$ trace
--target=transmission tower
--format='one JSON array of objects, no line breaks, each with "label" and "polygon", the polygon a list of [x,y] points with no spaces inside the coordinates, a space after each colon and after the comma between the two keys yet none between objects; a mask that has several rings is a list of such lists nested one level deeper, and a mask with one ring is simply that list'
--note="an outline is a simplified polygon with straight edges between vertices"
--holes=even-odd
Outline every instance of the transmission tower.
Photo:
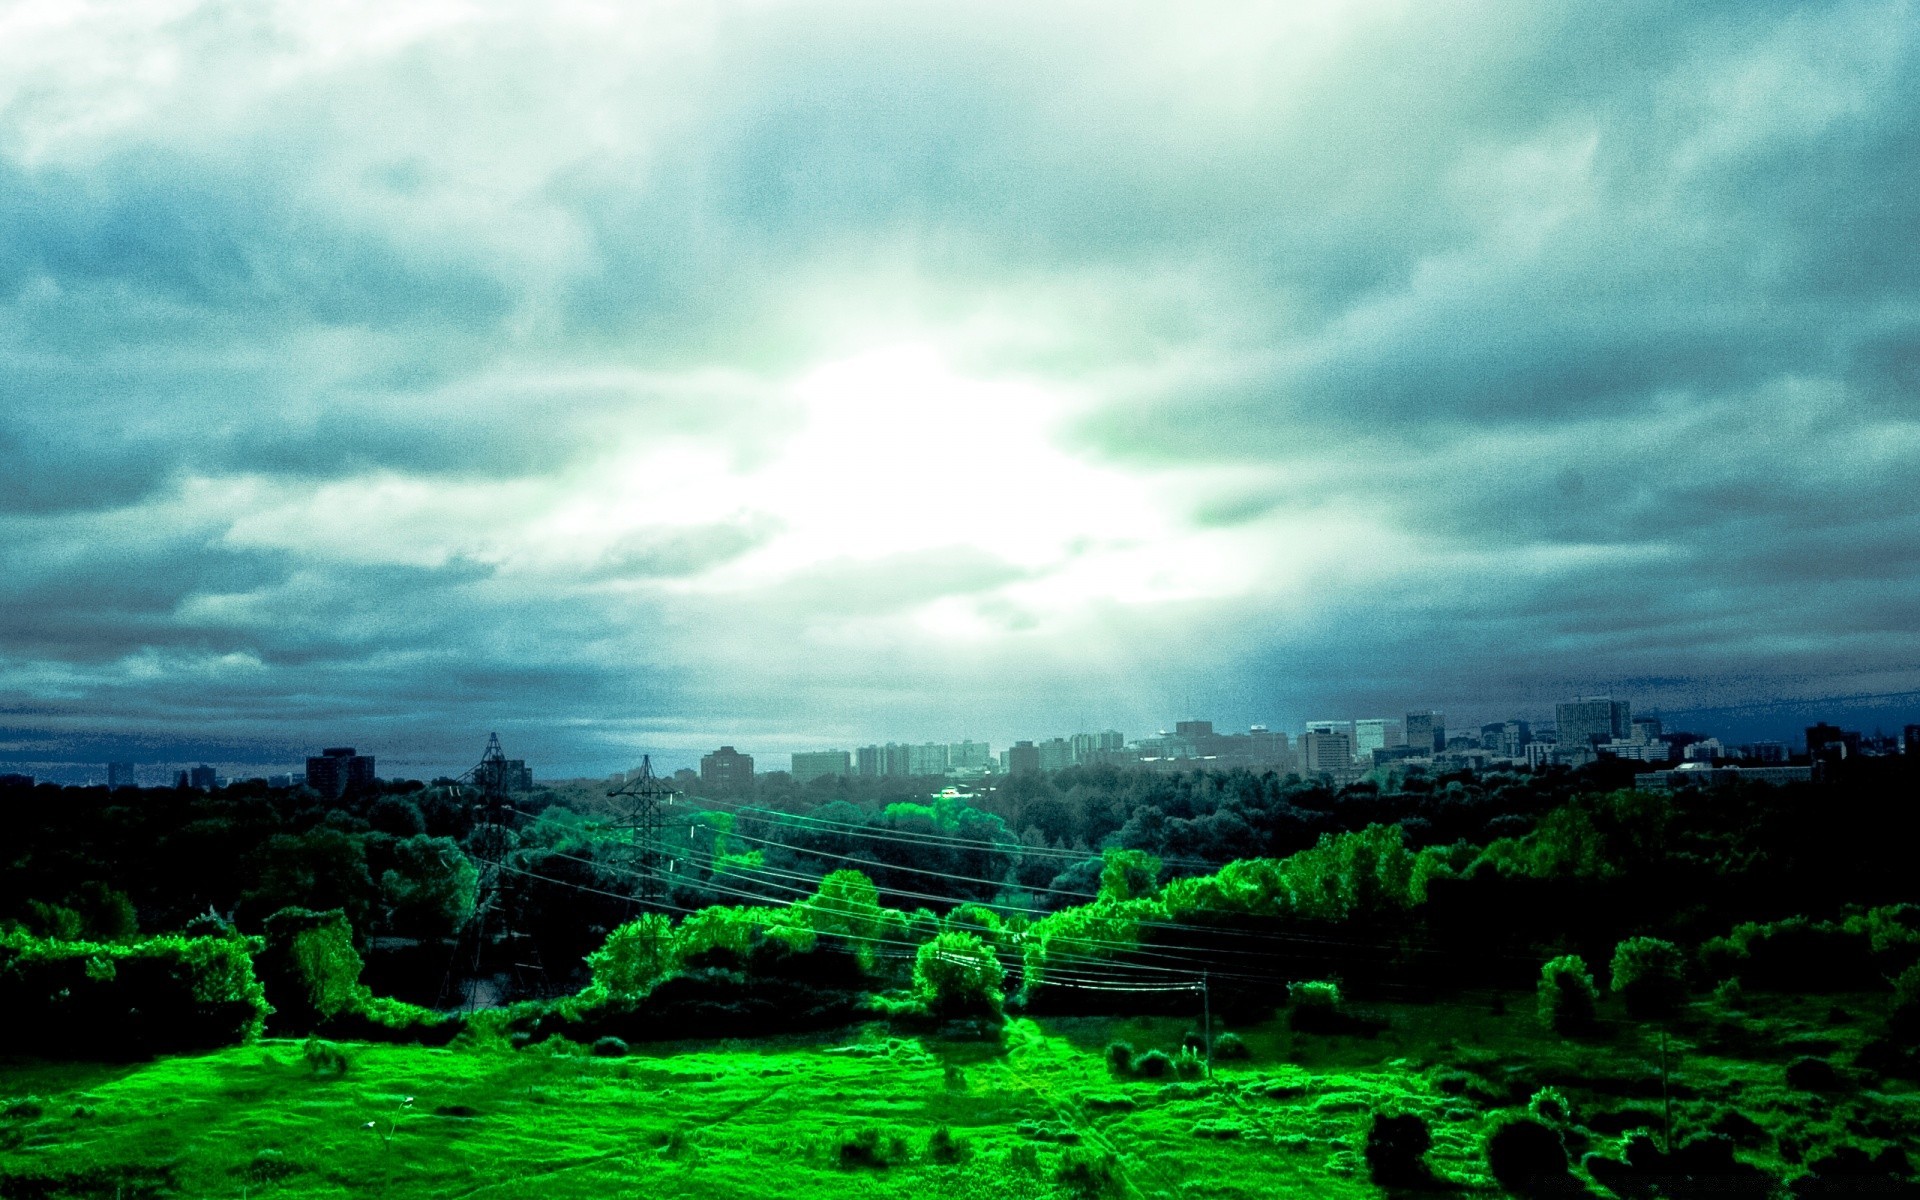
[{"label": "transmission tower", "polygon": [[662,869],[664,859],[661,850],[666,811],[674,802],[677,792],[670,784],[656,776],[647,754],[637,771],[622,786],[607,793],[618,804],[619,814],[613,825],[630,831],[629,866],[634,883],[633,897],[643,909],[657,909],[667,893],[667,870]]},{"label": "transmission tower", "polygon": [[530,946],[534,962],[520,963],[517,942],[520,935],[512,928],[511,913],[502,897],[502,866],[518,840],[513,828],[518,811],[512,802],[509,789],[514,778],[496,732],[491,733],[480,761],[454,781],[453,796],[467,801],[473,824],[468,839],[469,853],[479,874],[473,919],[468,923],[474,940],[464,1007],[473,1009],[489,943],[488,923],[497,923],[497,937],[509,951],[514,981],[521,986],[545,987],[546,975],[536,946]]}]

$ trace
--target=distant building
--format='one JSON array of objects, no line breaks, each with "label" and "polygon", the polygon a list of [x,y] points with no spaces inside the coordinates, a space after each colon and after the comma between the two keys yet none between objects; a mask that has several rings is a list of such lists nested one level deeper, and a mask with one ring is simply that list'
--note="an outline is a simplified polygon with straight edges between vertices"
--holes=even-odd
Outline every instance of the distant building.
[{"label": "distant building", "polygon": [[1903,753],[1908,756],[1920,756],[1920,724],[1909,724],[1904,727],[1903,734]]},{"label": "distant building", "polygon": [[188,773],[188,787],[204,791],[211,791],[219,786],[219,780],[215,768],[205,763],[192,767]]},{"label": "distant building", "polygon": [[846,750],[828,750],[812,752],[796,752],[791,757],[791,774],[797,783],[806,783],[819,778],[836,777],[847,777],[851,772],[852,756]]},{"label": "distant building", "polygon": [[107,785],[110,790],[138,787],[136,772],[136,764],[125,762],[113,762],[107,764]]},{"label": "distant building", "polygon": [[8,772],[10,773],[0,773],[0,788],[32,788],[35,783],[35,777],[29,774]]},{"label": "distant building", "polygon": [[1661,718],[1649,716],[1632,717],[1630,740],[1649,742],[1659,740],[1664,732]]},{"label": "distant building", "polygon": [[[1743,745],[1739,749],[1739,756],[1749,761],[1762,764],[1774,764],[1785,763],[1788,758],[1785,745],[1777,741],[1759,741]],[[1920,729],[1920,727],[1909,727],[1909,729]]]},{"label": "distant building", "polygon": [[1185,720],[1176,722],[1175,732],[1180,736],[1195,740],[1213,736],[1214,732],[1213,723],[1209,720]]},{"label": "distant building", "polygon": [[1823,722],[1807,728],[1805,732],[1806,744],[1809,756],[1816,760],[1831,760],[1859,757],[1861,750],[1861,735],[1856,731],[1849,731]]},{"label": "distant building", "polygon": [[1808,766],[1743,767],[1735,766],[1710,766],[1700,763],[1669,770],[1654,770],[1637,775],[1633,782],[1637,788],[1669,790],[1689,786],[1709,786],[1740,781],[1779,785],[1809,781],[1814,770]]},{"label": "distant building", "polygon": [[948,769],[957,772],[991,772],[996,764],[989,744],[967,740],[948,744]]},{"label": "distant building", "polygon": [[1443,714],[1437,710],[1408,711],[1404,719],[1406,744],[1422,753],[1430,753],[1446,746],[1445,724]]},{"label": "distant building", "polygon": [[1063,770],[1073,765],[1071,745],[1065,738],[1056,737],[1037,743],[1036,748],[1039,753],[1039,770],[1046,772],[1053,772]]},{"label": "distant building", "polygon": [[1020,775],[1038,773],[1041,769],[1040,749],[1031,741],[1018,741],[1006,751],[1005,764],[1008,775]]},{"label": "distant building", "polygon": [[944,776],[949,769],[950,753],[947,743],[929,743],[907,746],[907,774],[914,776]]},{"label": "distant building", "polygon": [[754,758],[739,752],[729,745],[701,757],[699,779],[703,789],[724,793],[750,789],[754,778]]},{"label": "distant building", "polygon": [[373,756],[358,755],[353,747],[325,748],[321,755],[307,758],[306,784],[325,798],[337,799],[350,791],[358,791],[371,788],[375,782],[375,760]]},{"label": "distant building", "polygon": [[1615,741],[1629,741],[1633,732],[1629,702],[1614,700],[1610,697],[1583,697],[1556,705],[1556,724],[1559,746],[1569,749]]},{"label": "distant building", "polygon": [[1353,723],[1354,735],[1354,754],[1356,758],[1371,761],[1375,750],[1383,749],[1391,744],[1389,731],[1394,722],[1385,718],[1360,719]]},{"label": "distant building", "polygon": [[1302,755],[1304,770],[1310,774],[1345,770],[1352,766],[1354,758],[1352,735],[1342,730],[1321,728],[1309,730],[1302,738]]}]

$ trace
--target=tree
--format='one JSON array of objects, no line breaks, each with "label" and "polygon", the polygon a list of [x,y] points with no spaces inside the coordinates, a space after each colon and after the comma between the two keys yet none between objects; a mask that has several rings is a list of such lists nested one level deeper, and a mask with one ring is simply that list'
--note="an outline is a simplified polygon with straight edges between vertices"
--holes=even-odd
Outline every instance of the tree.
[{"label": "tree", "polygon": [[389,912],[389,928],[397,935],[431,940],[456,934],[472,915],[478,892],[478,871],[452,839],[419,835],[400,841],[393,846],[395,865],[382,874],[381,890]]},{"label": "tree", "polygon": [[666,915],[647,913],[614,929],[600,949],[587,956],[594,988],[612,997],[631,998],[643,995],[678,967],[672,925]]},{"label": "tree", "polygon": [[990,947],[975,935],[961,932],[944,932],[918,949],[914,969],[915,986],[930,1012],[943,1017],[998,1016],[1002,1010],[1005,971]]},{"label": "tree", "polygon": [[1140,850],[1110,849],[1104,853],[1099,886],[1100,899],[1125,900],[1149,898],[1157,892],[1161,862],[1157,857]]},{"label": "tree", "polygon": [[276,1032],[305,1032],[355,1006],[366,996],[360,979],[363,963],[354,945],[353,933],[344,913],[339,908],[322,912],[289,906],[270,915],[264,923],[264,946],[256,961],[256,970],[274,1011],[272,1025]]},{"label": "tree", "polygon": [[1673,1015],[1685,998],[1684,961],[1680,952],[1671,942],[1649,937],[1635,937],[1618,942],[1611,963],[1611,987],[1623,1000],[1630,1015],[1637,1019],[1655,1019]]},{"label": "tree", "polygon": [[1555,958],[1543,965],[1538,986],[1538,1011],[1541,1020],[1555,1031],[1564,1035],[1583,1033],[1592,1028],[1595,1016],[1596,996],[1593,981],[1582,959],[1572,954]]}]

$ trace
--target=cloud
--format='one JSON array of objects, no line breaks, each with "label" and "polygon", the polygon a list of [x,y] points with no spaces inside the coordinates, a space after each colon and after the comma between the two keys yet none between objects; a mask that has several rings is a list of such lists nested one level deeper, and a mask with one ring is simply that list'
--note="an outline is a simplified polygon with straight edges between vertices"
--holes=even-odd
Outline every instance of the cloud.
[{"label": "cloud", "polygon": [[446,747],[501,719],[557,761],[594,768],[673,739],[1018,736],[1218,705],[1220,718],[1284,724],[1337,709],[1541,705],[1573,686],[1634,685],[1647,702],[1907,681],[1919,672],[1920,530],[1920,104],[1911,6],[1884,0],[1824,6],[1445,4],[972,5],[943,11],[874,4],[440,8],[172,3],[78,6],[0,19],[0,591],[0,700],[56,727],[293,741],[332,729]]}]

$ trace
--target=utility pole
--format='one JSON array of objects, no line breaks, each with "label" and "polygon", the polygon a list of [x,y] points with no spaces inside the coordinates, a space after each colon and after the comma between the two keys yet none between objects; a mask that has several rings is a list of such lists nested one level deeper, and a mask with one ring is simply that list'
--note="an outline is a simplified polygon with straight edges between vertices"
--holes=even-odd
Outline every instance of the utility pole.
[{"label": "utility pole", "polygon": [[1209,1082],[1213,1079],[1210,995],[1208,973],[1203,971],[1201,986],[1203,998],[1204,1045],[1206,1061],[1206,1076]]}]

